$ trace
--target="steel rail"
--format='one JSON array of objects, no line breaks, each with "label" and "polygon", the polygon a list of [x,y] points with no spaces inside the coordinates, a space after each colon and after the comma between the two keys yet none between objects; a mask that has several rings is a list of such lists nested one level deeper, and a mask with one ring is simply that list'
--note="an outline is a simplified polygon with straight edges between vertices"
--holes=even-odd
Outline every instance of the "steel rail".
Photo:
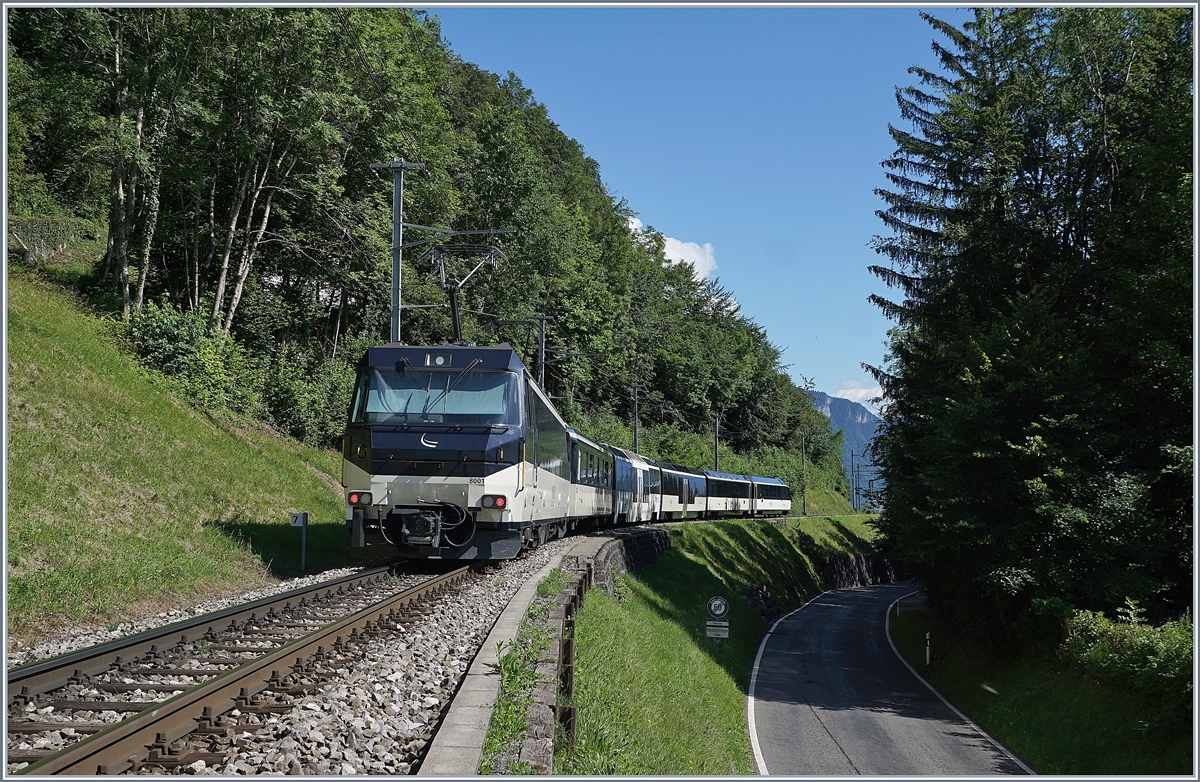
[{"label": "steel rail", "polygon": [[309,656],[329,653],[362,631],[370,631],[397,608],[445,587],[464,577],[473,568],[466,566],[392,596],[295,641],[156,705],[16,772],[20,774],[39,775],[65,774],[90,775],[122,773],[143,762],[168,758],[168,745],[196,730],[202,720],[211,720],[240,704],[248,704],[251,698],[304,666]]},{"label": "steel rail", "polygon": [[353,586],[386,578],[390,572],[390,567],[380,567],[271,596],[84,649],[7,671],[6,705],[11,707],[17,698],[28,698],[67,686],[74,676],[98,675],[117,665],[134,661],[147,654],[168,649],[178,644],[197,639],[208,633],[226,629],[232,624],[236,626],[255,618],[260,614],[287,607],[291,603],[337,592]]}]

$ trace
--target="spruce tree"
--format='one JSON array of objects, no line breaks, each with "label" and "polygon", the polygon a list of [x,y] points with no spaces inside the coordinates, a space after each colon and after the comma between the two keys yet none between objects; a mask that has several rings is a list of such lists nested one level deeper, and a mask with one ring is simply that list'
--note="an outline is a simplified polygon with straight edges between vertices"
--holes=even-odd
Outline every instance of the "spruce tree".
[{"label": "spruce tree", "polygon": [[927,584],[932,598],[994,641],[1014,641],[1047,626],[1072,606],[1112,610],[1131,596],[1169,615],[1186,605],[1190,580],[1190,444],[1191,16],[1183,9],[981,9],[961,29],[924,15],[948,43],[934,45],[941,69],[911,68],[919,84],[896,91],[901,116],[913,129],[889,128],[898,149],[884,164],[892,189],[877,191],[887,206],[878,214],[891,233],[874,244],[891,265],[870,268],[904,298],[872,298],[898,325],[890,332],[888,364],[874,370],[889,401],[874,452],[888,487],[880,529],[893,556]]}]

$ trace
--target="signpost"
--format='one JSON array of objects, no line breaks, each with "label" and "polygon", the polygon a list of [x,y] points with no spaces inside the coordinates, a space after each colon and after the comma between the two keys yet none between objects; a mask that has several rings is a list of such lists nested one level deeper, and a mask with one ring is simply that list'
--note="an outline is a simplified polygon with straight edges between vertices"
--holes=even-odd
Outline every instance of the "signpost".
[{"label": "signpost", "polygon": [[307,512],[291,513],[291,526],[297,526],[302,528],[302,544],[300,562],[300,569],[302,573],[306,570],[306,548],[307,538],[308,516]]},{"label": "signpost", "polygon": [[723,597],[715,596],[709,599],[707,606],[708,613],[711,618],[706,621],[706,637],[713,638],[715,643],[719,645],[722,639],[730,638],[730,624],[727,618],[729,610],[729,602]]}]

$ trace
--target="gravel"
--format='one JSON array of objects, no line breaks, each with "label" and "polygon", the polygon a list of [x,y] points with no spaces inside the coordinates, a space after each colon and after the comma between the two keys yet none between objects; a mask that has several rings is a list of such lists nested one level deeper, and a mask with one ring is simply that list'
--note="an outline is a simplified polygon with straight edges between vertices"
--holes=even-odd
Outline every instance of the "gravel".
[{"label": "gravel", "polygon": [[106,628],[102,626],[82,626],[62,631],[34,646],[20,646],[7,652],[6,667],[11,669],[125,637],[226,608],[254,601],[258,599],[354,574],[364,569],[359,567],[326,570],[316,574],[286,580],[251,591],[210,600],[191,606],[168,610]]},{"label": "gravel", "polygon": [[353,662],[342,661],[336,677],[319,691],[298,700],[290,712],[239,725],[233,737],[221,739],[213,751],[229,748],[224,764],[209,765],[198,762],[177,772],[204,775],[259,774],[410,774],[414,770],[457,686],[499,615],[518,588],[554,556],[563,552],[571,541],[553,541],[522,558],[491,566],[482,578],[439,598],[435,606],[403,633],[373,640],[355,650]]}]

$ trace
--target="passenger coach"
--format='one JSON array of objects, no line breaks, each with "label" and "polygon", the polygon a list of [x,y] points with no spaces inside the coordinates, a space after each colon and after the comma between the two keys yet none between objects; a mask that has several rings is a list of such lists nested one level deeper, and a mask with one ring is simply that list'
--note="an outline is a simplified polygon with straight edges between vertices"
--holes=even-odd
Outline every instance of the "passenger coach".
[{"label": "passenger coach", "polygon": [[790,512],[792,505],[790,488],[781,479],[752,476],[750,479],[752,483],[752,490],[753,514],[757,516],[782,516]]}]

